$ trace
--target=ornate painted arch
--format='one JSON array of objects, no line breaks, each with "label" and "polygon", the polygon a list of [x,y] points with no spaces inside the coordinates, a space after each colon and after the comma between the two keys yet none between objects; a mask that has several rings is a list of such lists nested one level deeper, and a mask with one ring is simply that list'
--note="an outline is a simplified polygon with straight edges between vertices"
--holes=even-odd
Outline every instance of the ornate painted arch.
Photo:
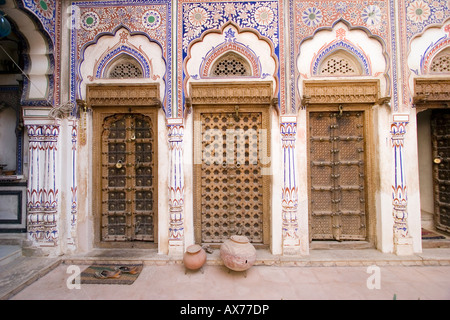
[{"label": "ornate painted arch", "polygon": [[[187,50],[187,55],[183,63],[184,68],[183,73],[184,79],[183,86],[184,92],[187,92],[188,82],[192,80],[196,80],[210,78],[208,72],[215,62],[229,52],[234,52],[247,60],[251,66],[253,74],[251,78],[267,79],[269,76],[273,77],[274,85],[274,96],[280,95],[280,84],[282,80],[280,76],[281,68],[276,48],[272,42],[267,38],[261,35],[256,29],[248,28],[243,28],[233,21],[229,21],[217,29],[207,30],[197,39],[190,44]],[[270,58],[274,63],[274,70],[272,74],[264,73],[258,54],[249,46],[238,42],[231,33],[233,28],[237,31],[237,36],[247,32],[253,34],[259,41],[263,41],[270,49]],[[219,34],[224,35],[225,41],[211,49],[204,58],[199,68],[200,76],[189,74],[186,68],[192,56],[192,48],[199,43],[204,42],[205,38],[211,34]],[[280,107],[284,113],[284,103],[280,101]],[[282,97],[284,101],[284,96]]]},{"label": "ornate painted arch", "polygon": [[[186,67],[190,63],[192,49],[198,42],[202,42],[206,36],[216,33],[222,34],[225,27],[232,25],[238,29],[240,34],[246,32],[251,32],[270,46],[271,50],[270,58],[276,65],[276,71],[271,73],[266,77],[274,77],[274,91],[279,101],[279,107],[282,114],[292,111],[287,109],[285,86],[286,78],[284,77],[286,65],[285,58],[285,25],[284,21],[285,11],[285,2],[280,0],[222,1],[215,1],[211,3],[195,0],[180,0],[178,14],[178,31],[180,35],[177,39],[177,48],[178,56],[177,68],[179,76],[178,81],[178,97],[177,102],[178,116],[182,117],[185,109],[185,98],[188,94],[189,89],[188,82],[193,81],[198,69],[194,72],[188,73]],[[265,76],[263,70],[261,76]]]},{"label": "ornate painted arch", "polygon": [[233,31],[230,27],[225,33],[226,34],[224,43],[223,43],[216,47],[211,49],[207,54],[200,66],[200,78],[209,78],[211,68],[217,60],[230,53],[231,52],[235,53],[239,56],[244,58],[250,66],[251,70],[250,76],[258,78],[261,77],[261,65],[260,61],[258,57],[255,53],[250,47],[236,41],[236,39]]},{"label": "ornate painted arch", "polygon": [[[292,71],[292,77],[296,76],[295,87],[292,93],[292,99],[294,100],[298,97],[303,96],[299,85],[300,81],[304,80],[311,76],[316,76],[321,62],[332,54],[339,50],[343,50],[357,60],[363,71],[360,76],[371,77],[375,77],[381,79],[382,96],[391,96],[393,88],[391,81],[391,72],[392,64],[389,54],[390,48],[386,40],[379,35],[375,33],[369,28],[361,25],[357,25],[341,17],[330,24],[331,25],[317,27],[299,41],[295,43],[296,47],[296,57],[292,56],[294,65]],[[303,46],[310,41],[314,41],[317,35],[322,32],[332,32],[334,29],[336,32],[334,39],[330,36],[327,44],[318,48],[313,58],[309,67],[309,75],[298,71],[298,60],[304,52]],[[381,70],[376,70],[376,66],[371,63],[373,53],[362,50],[362,45],[353,39],[350,43],[350,34],[358,31],[365,36],[367,41],[372,41],[380,46],[379,59],[384,59],[385,67]],[[339,34],[343,30],[338,29],[338,24],[342,24],[347,33]]]},{"label": "ornate painted arch", "polygon": [[[165,67],[160,79],[164,84],[161,88],[161,99],[167,118],[172,115],[172,38],[172,9],[173,1],[167,0],[150,1],[146,0],[133,0],[79,1],[71,1],[72,6],[79,10],[78,15],[81,19],[80,28],[71,30],[71,77],[70,81],[71,93],[70,100],[85,99],[82,87],[83,80],[80,67],[86,59],[85,54],[87,48],[97,43],[104,36],[115,36],[120,28],[125,28],[129,33],[131,37],[139,35],[147,38],[149,42],[155,44],[161,49],[162,57]],[[118,24],[111,20],[111,15],[121,17]],[[104,14],[105,10],[109,10],[110,14]],[[153,65],[156,70],[158,65]]]},{"label": "ornate painted arch", "polygon": [[153,78],[153,70],[152,66],[151,61],[145,54],[145,52],[140,52],[140,50],[131,45],[124,44],[120,44],[105,53],[97,63],[94,69],[95,73],[95,79],[106,78],[106,73],[111,65],[113,63],[122,57],[126,56],[130,57],[139,64],[143,73],[143,78]]},{"label": "ornate painted arch", "polygon": [[44,0],[39,2],[28,0],[7,0],[5,5],[1,8],[7,15],[12,24],[13,29],[20,38],[23,39],[23,51],[22,49],[24,63],[23,68],[24,78],[21,102],[22,106],[48,106],[59,100],[58,96],[59,84],[59,53],[54,52],[54,48],[58,47],[59,38],[56,31],[61,21],[58,14],[61,6],[59,1],[51,0]]},{"label": "ornate painted arch", "polygon": [[362,70],[362,75],[372,75],[371,65],[370,58],[366,55],[364,51],[356,46],[356,45],[345,39],[339,39],[324,46],[318,53],[315,57],[313,62],[311,66],[311,75],[319,75],[320,71],[319,68],[323,62],[325,60],[340,51],[344,51],[354,58],[359,64]]},{"label": "ornate painted arch", "polygon": [[446,49],[447,51],[450,47],[450,23],[447,27],[448,33],[437,41],[430,44],[430,45],[425,51],[421,59],[420,64],[421,74],[424,75],[430,73],[430,68],[435,58]]},{"label": "ornate painted arch", "polygon": [[[85,59],[84,54],[88,47],[95,44],[104,36],[115,36],[119,30],[126,29],[130,36],[143,35],[147,37],[151,43],[156,43],[164,53],[164,49],[159,42],[151,38],[146,34],[138,31],[132,32],[127,26],[120,24],[114,28],[111,32],[99,33],[93,40],[86,43],[83,46],[79,51],[79,59],[75,71],[76,76],[72,81],[77,81],[73,84],[76,88],[76,100],[81,96],[81,84],[83,80],[80,69],[82,64]],[[121,53],[128,54],[137,60],[143,68],[145,73],[147,71],[148,78],[152,76],[149,59],[145,57],[145,53],[139,52],[139,49],[131,45],[121,44],[123,45],[116,46],[102,57],[96,68],[95,76],[97,79],[97,75],[101,75],[104,70],[105,66]],[[74,97],[71,99],[75,99],[75,95]]]}]

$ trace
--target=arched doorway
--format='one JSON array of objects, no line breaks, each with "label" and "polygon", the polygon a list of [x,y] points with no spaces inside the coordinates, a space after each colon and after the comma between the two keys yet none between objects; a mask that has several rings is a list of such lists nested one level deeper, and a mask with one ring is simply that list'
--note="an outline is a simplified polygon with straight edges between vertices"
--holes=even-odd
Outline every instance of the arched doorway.
[{"label": "arched doorway", "polygon": [[191,85],[191,98],[194,115],[194,230],[196,242],[211,245],[219,245],[233,234],[245,235],[254,245],[269,246],[271,238],[270,218],[272,212],[270,202],[272,177],[264,171],[271,167],[270,159],[271,155],[270,134],[271,129],[270,112],[272,105],[272,86],[270,82],[250,82],[216,83],[197,83]]},{"label": "arched doorway", "polygon": [[93,212],[96,247],[148,247],[158,242],[157,222],[158,216],[158,128],[157,124],[158,110],[161,104],[159,100],[159,89],[156,84],[142,85],[89,85],[87,89],[88,105],[93,109],[93,133],[92,137],[93,149]]}]

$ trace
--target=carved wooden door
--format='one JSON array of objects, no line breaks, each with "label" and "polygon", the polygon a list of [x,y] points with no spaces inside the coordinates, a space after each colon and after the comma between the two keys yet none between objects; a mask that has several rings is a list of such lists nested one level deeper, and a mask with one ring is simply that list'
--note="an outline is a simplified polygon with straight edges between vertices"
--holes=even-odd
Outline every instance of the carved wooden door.
[{"label": "carved wooden door", "polygon": [[150,117],[139,114],[117,114],[105,118],[103,124],[101,159],[102,165],[102,190],[101,235],[102,241],[131,241],[135,240],[148,241],[155,241],[155,178],[154,169],[155,158],[153,126]]},{"label": "carved wooden door", "polygon": [[310,137],[310,204],[311,220],[310,224],[312,240],[366,240],[365,159],[364,118],[364,112],[351,112],[309,112]]},{"label": "carved wooden door", "polygon": [[261,152],[266,153],[269,146],[260,144],[267,135],[261,136],[266,129],[267,115],[264,111],[253,111],[239,110],[239,106],[232,108],[222,108],[220,112],[201,112],[196,115],[201,124],[201,142],[197,142],[201,146],[202,160],[196,171],[197,190],[196,203],[197,216],[196,231],[197,239],[203,243],[218,244],[228,239],[232,235],[237,234],[246,235],[253,244],[264,244],[268,242],[269,235],[267,231],[268,225],[267,203],[268,199],[265,194],[268,190],[267,179],[263,174],[263,166],[261,162]]},{"label": "carved wooden door", "polygon": [[450,110],[434,110],[432,114],[431,127],[432,125],[432,145],[433,153],[434,197],[436,221],[436,228],[443,231],[450,232]]}]

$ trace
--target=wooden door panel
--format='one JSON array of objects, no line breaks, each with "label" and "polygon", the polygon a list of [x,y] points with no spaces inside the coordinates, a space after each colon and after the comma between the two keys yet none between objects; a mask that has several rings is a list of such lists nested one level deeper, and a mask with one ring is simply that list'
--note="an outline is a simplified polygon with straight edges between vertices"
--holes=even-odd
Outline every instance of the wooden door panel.
[{"label": "wooden door panel", "polygon": [[154,168],[153,131],[150,118],[139,114],[117,114],[103,118],[102,147],[102,200],[101,237],[102,241],[154,241],[154,218],[155,212],[153,204],[154,200]]},{"label": "wooden door panel", "polygon": [[316,240],[364,240],[366,236],[365,193],[364,117],[362,112],[326,112],[310,112],[310,163],[311,239]]},{"label": "wooden door panel", "polygon": [[200,191],[196,196],[199,212],[196,218],[200,220],[197,232],[200,242],[205,243],[222,243],[234,234],[240,234],[248,237],[253,244],[265,244],[268,238],[267,231],[267,207],[265,203],[268,195],[264,196],[268,189],[263,187],[267,182],[262,173],[263,166],[260,162],[260,135],[265,123],[263,111],[249,111],[245,109],[237,111],[233,108],[223,108],[214,112],[198,112],[198,117],[201,123],[201,141],[196,141],[197,144],[201,144],[202,156],[202,162],[197,171]]},{"label": "wooden door panel", "polygon": [[450,232],[450,110],[434,110],[432,114],[431,126],[432,128],[432,141],[433,163],[434,196],[435,212],[435,218],[436,228],[446,232]]}]

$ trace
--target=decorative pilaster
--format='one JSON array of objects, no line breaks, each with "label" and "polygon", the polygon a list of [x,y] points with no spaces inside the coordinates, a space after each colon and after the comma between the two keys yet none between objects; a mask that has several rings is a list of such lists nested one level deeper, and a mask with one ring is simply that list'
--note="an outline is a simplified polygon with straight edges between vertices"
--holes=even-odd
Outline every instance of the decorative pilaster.
[{"label": "decorative pilaster", "polygon": [[71,207],[70,218],[68,222],[68,227],[69,233],[67,238],[68,244],[72,249],[76,249],[76,242],[75,238],[77,223],[78,208],[77,203],[77,172],[76,168],[77,160],[77,148],[78,128],[76,119],[70,119],[69,122],[69,126],[71,129],[71,141],[72,145],[71,152],[71,185],[70,189],[71,193]]},{"label": "decorative pilaster", "polygon": [[171,118],[167,120],[170,159],[169,186],[169,255],[178,255],[184,253],[184,184],[183,161],[183,150],[182,146],[183,142],[184,128],[183,119],[177,118]]},{"label": "decorative pilaster", "polygon": [[392,196],[393,202],[393,222],[394,252],[398,255],[407,255],[413,253],[412,246],[412,239],[409,234],[408,227],[407,194],[407,189],[405,173],[404,152],[404,137],[406,133],[406,127],[409,121],[409,116],[402,114],[395,114],[393,117],[393,122],[391,125],[391,137],[394,159],[394,181],[392,186],[393,190]]},{"label": "decorative pilaster", "polygon": [[297,213],[298,205],[298,188],[296,180],[296,160],[295,147],[297,127],[297,118],[294,116],[282,116],[280,124],[282,143],[283,176],[282,199],[282,220],[283,254],[294,255],[300,253],[300,240],[298,232],[299,230]]},{"label": "decorative pilaster", "polygon": [[42,247],[58,245],[59,234],[58,229],[58,216],[57,212],[59,191],[58,190],[56,180],[57,161],[58,143],[57,142],[60,130],[59,124],[26,124],[29,138],[29,171],[27,197],[27,227],[28,237],[34,244]]}]

